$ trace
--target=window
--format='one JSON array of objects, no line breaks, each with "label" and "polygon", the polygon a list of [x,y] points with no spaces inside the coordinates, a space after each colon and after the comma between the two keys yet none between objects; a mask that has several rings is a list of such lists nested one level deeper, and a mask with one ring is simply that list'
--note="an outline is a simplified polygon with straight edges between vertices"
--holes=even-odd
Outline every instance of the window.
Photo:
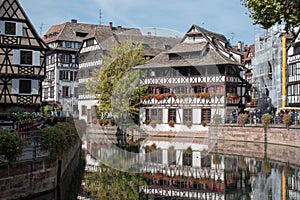
[{"label": "window", "polygon": [[176,124],[176,109],[169,109],[168,112],[168,121],[169,121],[173,120]]},{"label": "window", "polygon": [[86,45],[87,47],[95,45],[94,44],[94,39],[90,39],[86,41]]},{"label": "window", "polygon": [[159,122],[162,122],[162,109],[151,109],[151,120],[155,120]]},{"label": "window", "polygon": [[189,122],[187,121],[192,122],[192,109],[183,109],[183,122]]},{"label": "window", "polygon": [[50,98],[54,98],[54,87],[50,87]]},{"label": "window", "polygon": [[62,97],[65,98],[70,97],[70,87],[68,86],[63,86],[62,89]]},{"label": "window", "polygon": [[83,105],[81,107],[81,114],[82,116],[87,115],[87,106]]},{"label": "window", "polygon": [[21,50],[20,55],[21,53],[21,59],[20,64],[32,65],[32,51],[25,51]]},{"label": "window", "polygon": [[211,116],[211,109],[202,109],[201,118],[201,122],[207,121],[205,122],[210,122]]},{"label": "window", "polygon": [[67,48],[71,48],[71,42],[67,41],[65,43],[65,47]]},{"label": "window", "polygon": [[183,162],[182,164],[186,166],[192,166],[192,150],[190,147],[186,149],[183,154]]},{"label": "window", "polygon": [[201,86],[193,86],[193,89],[195,93],[200,93],[205,92],[205,87]]},{"label": "window", "polygon": [[66,64],[70,63],[70,55],[64,54],[62,55],[60,55],[60,59],[61,63]]},{"label": "window", "polygon": [[31,80],[20,80],[19,87],[19,93],[22,94],[30,94],[31,92]]},{"label": "window", "polygon": [[60,80],[69,80],[69,71],[60,71]]},{"label": "window", "polygon": [[74,90],[74,97],[78,98],[78,87],[75,87]]},{"label": "window", "polygon": [[145,121],[149,121],[150,119],[150,111],[151,110],[147,109],[144,111],[146,112],[145,115]]},{"label": "window", "polygon": [[45,99],[48,99],[48,88],[44,88],[44,90],[43,94]]},{"label": "window", "polygon": [[187,94],[187,88],[183,86],[179,86],[174,88],[176,94]]},{"label": "window", "polygon": [[10,22],[5,22],[5,34],[12,35],[16,35],[16,23]]},{"label": "window", "polygon": [[169,148],[168,151],[168,164],[171,165],[176,165],[176,152],[173,146]]}]

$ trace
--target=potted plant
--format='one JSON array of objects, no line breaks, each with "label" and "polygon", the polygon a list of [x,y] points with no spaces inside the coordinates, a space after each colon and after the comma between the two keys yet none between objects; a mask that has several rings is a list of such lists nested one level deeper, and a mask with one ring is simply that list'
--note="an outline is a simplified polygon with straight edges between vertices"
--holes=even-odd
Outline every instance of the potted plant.
[{"label": "potted plant", "polygon": [[170,127],[174,127],[175,125],[175,121],[174,120],[170,120],[168,123]]},{"label": "potted plant", "polygon": [[214,114],[213,119],[214,124],[221,124],[222,122],[222,118],[220,114]]},{"label": "potted plant", "polygon": [[152,128],[156,128],[157,124],[157,121],[155,120],[151,120],[150,125]]},{"label": "potted plant", "polygon": [[291,114],[284,114],[283,118],[283,122],[286,126],[288,130],[290,125],[291,125],[292,121]]},{"label": "potted plant", "polygon": [[272,119],[272,115],[271,115],[267,113],[266,113],[262,116],[262,120],[264,128],[268,128],[270,124]]},{"label": "potted plant", "polygon": [[188,127],[190,128],[192,125],[192,121],[188,120],[189,121],[185,121],[184,124]]},{"label": "potted plant", "polygon": [[208,121],[205,120],[201,122],[201,124],[203,127],[207,126],[208,122]]},{"label": "potted plant", "polygon": [[243,127],[245,124],[248,120],[248,114],[239,114],[238,119],[239,125],[240,123]]}]

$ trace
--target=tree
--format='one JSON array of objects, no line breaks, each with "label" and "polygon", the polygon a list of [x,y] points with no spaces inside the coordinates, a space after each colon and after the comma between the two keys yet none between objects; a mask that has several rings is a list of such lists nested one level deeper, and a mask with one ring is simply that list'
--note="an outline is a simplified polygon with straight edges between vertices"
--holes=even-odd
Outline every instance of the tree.
[{"label": "tree", "polygon": [[[99,102],[99,113],[105,116],[110,112],[113,112],[114,115],[120,116],[124,114],[128,113],[132,114],[137,113],[137,103],[145,90],[145,87],[137,88],[141,74],[139,70],[132,70],[133,67],[144,63],[149,59],[143,57],[142,52],[143,51],[142,44],[140,43],[135,44],[129,40],[124,42],[114,45],[109,52],[109,56],[103,56],[103,65],[97,70],[93,73],[92,80],[88,82],[87,87],[89,91],[96,95]],[[136,102],[133,104],[130,102]]]},{"label": "tree", "polygon": [[89,192],[93,198],[94,197],[105,200],[105,199],[109,199],[124,200],[122,199],[134,200],[139,199],[139,186],[145,185],[146,183],[144,179],[141,174],[137,173],[131,173],[127,171],[122,171],[115,169],[109,167],[104,164],[99,164],[100,171],[96,172],[88,173],[85,178],[85,190]]},{"label": "tree", "polygon": [[285,23],[285,27],[286,31],[293,33],[293,28],[300,25],[300,11],[299,13],[300,5],[300,0],[271,0],[273,1],[267,0],[241,0],[242,4],[248,9],[250,13],[250,17],[254,20],[254,24],[260,24],[263,28],[268,29],[273,25],[277,23]]}]

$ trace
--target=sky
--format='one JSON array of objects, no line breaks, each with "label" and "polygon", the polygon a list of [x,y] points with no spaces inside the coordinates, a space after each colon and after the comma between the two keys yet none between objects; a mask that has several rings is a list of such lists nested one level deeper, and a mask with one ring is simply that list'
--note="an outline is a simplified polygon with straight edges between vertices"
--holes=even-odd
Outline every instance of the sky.
[{"label": "sky", "polygon": [[60,24],[73,19],[77,19],[79,23],[99,24],[108,25],[112,21],[114,26],[118,26],[134,28],[139,28],[150,31],[154,34],[158,34],[167,32],[179,36],[183,36],[194,23],[210,31],[222,34],[230,41],[232,45],[236,45],[239,40],[248,45],[253,44],[255,36],[260,30],[258,26],[254,26],[247,13],[247,9],[241,4],[240,0],[146,0],[54,0],[50,1],[44,0],[19,0],[22,6],[38,33],[43,35],[52,25]]}]

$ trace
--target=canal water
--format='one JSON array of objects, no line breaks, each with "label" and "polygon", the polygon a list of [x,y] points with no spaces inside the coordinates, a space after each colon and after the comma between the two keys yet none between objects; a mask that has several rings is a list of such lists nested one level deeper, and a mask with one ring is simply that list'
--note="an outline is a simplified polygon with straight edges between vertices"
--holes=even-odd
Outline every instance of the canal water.
[{"label": "canal water", "polygon": [[[138,188],[140,195],[135,199],[201,199],[232,200],[236,199],[263,200],[300,199],[300,148],[273,144],[221,141],[212,141],[204,138],[168,137],[156,137],[146,138],[137,142],[131,138],[124,138],[117,135],[99,135],[91,133],[83,135],[84,159],[73,174],[67,174],[58,190],[34,199],[38,200],[51,199],[57,200],[80,199],[98,199],[88,190],[87,185],[91,174],[103,173],[100,164],[104,163],[113,169],[137,174],[145,181]],[[118,187],[118,183],[113,181],[107,181],[108,186],[99,186],[99,190],[104,187],[109,188]],[[110,193],[106,199],[118,199],[118,194]],[[97,188],[97,180],[93,188]]]}]

